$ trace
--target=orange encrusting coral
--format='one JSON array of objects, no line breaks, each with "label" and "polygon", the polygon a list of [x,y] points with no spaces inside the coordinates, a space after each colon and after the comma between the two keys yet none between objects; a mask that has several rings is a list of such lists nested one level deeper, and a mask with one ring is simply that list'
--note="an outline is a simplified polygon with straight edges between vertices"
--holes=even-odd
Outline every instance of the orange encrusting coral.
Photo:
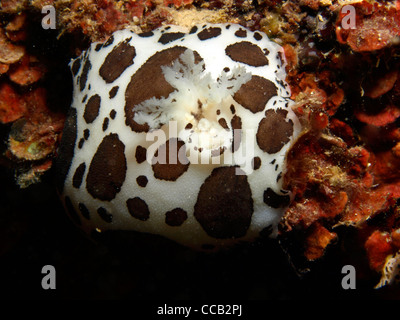
[{"label": "orange encrusting coral", "polygon": [[311,229],[311,232],[307,235],[306,240],[306,250],[304,254],[308,260],[314,260],[320,258],[323,254],[327,245],[336,239],[337,235],[334,233],[329,231],[319,223],[315,223]]},{"label": "orange encrusting coral", "polygon": [[349,45],[351,49],[357,52],[368,52],[382,49],[383,48],[396,42],[398,37],[400,36],[400,10],[389,2],[384,5],[377,2],[373,3],[369,1],[364,1],[351,4],[355,9],[356,15],[355,13],[356,23],[355,28],[350,28],[346,29],[342,27],[342,20],[346,14],[340,13],[337,21],[336,34],[338,41],[341,43]]},{"label": "orange encrusting coral", "polygon": [[385,260],[387,256],[393,253],[392,241],[390,236],[387,232],[383,232],[376,230],[368,238],[365,243],[365,247],[368,254],[369,260],[370,265],[373,270],[380,271],[384,264]]},{"label": "orange encrusting coral", "polygon": [[65,119],[64,113],[51,111],[50,107],[47,101],[47,91],[39,82],[45,77],[47,70],[44,63],[25,49],[24,42],[26,38],[26,31],[28,27],[27,14],[23,12],[13,16],[11,20],[3,26],[0,26],[0,72],[2,76],[0,80],[0,124],[12,124],[8,140],[8,148],[4,155],[15,162],[30,163],[30,169],[18,177],[18,184],[23,187],[38,181],[38,177],[50,168],[52,161],[51,157],[55,152],[63,127]]},{"label": "orange encrusting coral", "polygon": [[24,115],[26,111],[26,107],[23,101],[10,84],[4,82],[0,84],[0,122],[4,124],[13,122],[20,118]]},{"label": "orange encrusting coral", "polygon": [[17,125],[18,129],[11,132],[9,139],[9,151],[12,156],[24,160],[42,160],[55,151],[56,146],[65,121],[65,116],[60,113],[52,113],[48,108],[46,101],[46,90],[43,88],[38,88],[22,96],[25,106],[24,121]]},{"label": "orange encrusting coral", "polygon": [[[393,217],[397,201],[400,197],[400,141],[399,130],[395,124],[400,116],[398,104],[400,100],[398,74],[398,66],[387,71],[380,70],[364,76],[348,78],[341,82],[362,81],[360,95],[357,99],[347,100],[346,91],[339,84],[338,75],[342,72],[346,75],[348,66],[355,67],[353,55],[329,54],[335,63],[326,65],[322,63],[316,71],[301,71],[298,55],[300,45],[286,44],[284,48],[287,61],[288,79],[292,92],[292,98],[295,102],[294,108],[306,130],[288,154],[288,171],[285,178],[286,185],[294,194],[294,199],[283,218],[281,226],[281,235],[285,236],[295,229],[301,228],[307,233],[304,245],[304,254],[307,259],[314,260],[323,256],[325,248],[336,238],[335,227],[343,225],[356,227],[360,233],[366,233],[365,242],[360,244],[365,249],[372,268],[379,272],[387,256],[400,248],[391,244],[391,235],[399,227],[396,219],[385,219],[373,228],[366,223],[375,217],[386,215]],[[384,34],[389,38],[377,40],[372,36],[365,42],[359,40],[365,36],[366,29],[343,31],[337,23],[336,34],[340,43],[347,44],[352,50],[366,52],[392,45],[389,40],[398,35],[397,25]],[[385,6],[376,4],[371,7],[363,2],[355,5],[358,11],[358,24],[365,26],[360,19],[368,19],[369,26],[373,20],[377,30],[384,29],[399,17],[399,13],[389,4]],[[355,132],[351,126],[336,117],[338,110],[353,101],[357,101],[352,110],[353,115],[361,124],[359,131]],[[357,62],[361,65],[371,63],[371,57],[365,55]],[[382,24],[381,14],[389,12],[389,19]],[[386,237],[376,237],[384,231]],[[364,107],[364,103],[369,103],[371,108]],[[367,15],[366,6],[371,9]],[[374,104],[380,107],[374,109]],[[339,14],[338,22],[342,18]]]}]

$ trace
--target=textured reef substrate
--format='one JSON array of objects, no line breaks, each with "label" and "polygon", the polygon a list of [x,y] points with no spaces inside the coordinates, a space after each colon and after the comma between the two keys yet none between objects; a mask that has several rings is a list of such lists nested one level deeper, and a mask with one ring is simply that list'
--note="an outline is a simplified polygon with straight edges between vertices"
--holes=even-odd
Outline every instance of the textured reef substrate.
[{"label": "textured reef substrate", "polygon": [[[295,195],[285,214],[280,227],[280,242],[297,272],[308,279],[312,288],[321,276],[326,282],[326,297],[339,295],[344,292],[336,289],[336,277],[340,278],[340,265],[349,264],[356,266],[358,279],[368,287],[377,286],[381,277],[389,277],[384,264],[400,250],[400,133],[399,129],[400,105],[399,39],[400,5],[398,1],[267,1],[193,1],[189,0],[141,1],[72,1],[4,1],[0,4],[0,131],[3,141],[0,160],[2,174],[10,187],[2,196],[2,234],[1,259],[26,264],[40,262],[42,256],[50,256],[59,264],[62,256],[74,254],[68,243],[60,240],[64,247],[53,252],[36,236],[48,232],[54,237],[53,226],[44,227],[55,218],[58,228],[68,228],[68,222],[59,217],[49,216],[49,212],[61,210],[57,201],[44,196],[37,198],[38,190],[47,190],[67,110],[70,104],[72,87],[65,79],[70,79],[68,62],[79,55],[93,41],[105,40],[116,30],[129,27],[138,32],[149,31],[166,23],[188,26],[202,21],[238,23],[252,30],[261,30],[285,48],[288,77],[296,112],[304,127],[304,132],[288,155],[288,170],[284,183]],[[239,256],[250,261],[260,254],[271,255],[280,250],[257,246],[239,250],[233,261]],[[56,29],[42,29],[41,22],[44,16],[40,10],[46,5],[52,5],[57,13]],[[355,28],[344,28],[342,23],[350,18],[341,9],[349,4],[355,12]],[[22,259],[18,253],[25,253],[28,237],[40,248],[31,257]],[[116,253],[95,252],[102,263],[115,254],[119,266],[122,258]],[[156,283],[137,284],[138,279],[128,276],[136,284],[133,288],[146,287],[145,292],[152,292]],[[82,263],[90,265],[82,250],[93,250],[90,243],[76,252]],[[385,297],[398,298],[396,290],[386,287],[379,290]],[[186,262],[193,267],[199,257],[186,251]],[[21,205],[16,199],[22,195],[29,195],[30,202]],[[209,264],[221,267],[221,257],[212,257]],[[132,288],[119,288],[117,295],[127,294]],[[103,280],[104,287],[113,287],[112,279]],[[238,270],[226,273],[225,284]],[[280,297],[295,297],[280,289]],[[64,264],[70,268],[80,268],[70,261]],[[262,288],[257,286],[252,292],[257,297]],[[277,286],[289,285],[282,280],[273,284]],[[79,235],[74,233],[73,243],[79,243]],[[120,272],[127,277],[128,271],[121,266]],[[44,225],[35,223],[32,216],[36,216]],[[278,271],[268,262],[264,263],[273,271]],[[78,277],[78,271],[65,274]],[[161,280],[164,274],[155,272]],[[326,280],[333,272],[337,276]],[[154,258],[147,256],[147,264]],[[182,295],[190,296],[190,289]],[[94,295],[93,290],[88,290],[88,295]]]}]

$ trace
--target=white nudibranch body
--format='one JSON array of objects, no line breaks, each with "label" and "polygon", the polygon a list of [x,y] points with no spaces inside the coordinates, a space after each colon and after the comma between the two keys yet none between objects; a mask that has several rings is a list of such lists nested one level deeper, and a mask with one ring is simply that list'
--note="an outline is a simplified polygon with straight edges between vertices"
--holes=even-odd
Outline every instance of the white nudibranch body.
[{"label": "white nudibranch body", "polygon": [[290,92],[286,83],[282,49],[261,32],[253,32],[235,24],[203,24],[187,30],[177,26],[165,26],[148,33],[136,34],[129,30],[116,31],[105,43],[95,43],[79,57],[71,62],[74,87],[73,102],[66,123],[56,163],[58,187],[65,206],[73,220],[88,232],[113,232],[117,230],[156,234],[193,248],[209,250],[256,239],[262,234],[277,236],[277,227],[284,210],[290,200],[290,193],[282,189],[282,179],[285,172],[285,155],[299,134],[301,126],[291,108]]}]

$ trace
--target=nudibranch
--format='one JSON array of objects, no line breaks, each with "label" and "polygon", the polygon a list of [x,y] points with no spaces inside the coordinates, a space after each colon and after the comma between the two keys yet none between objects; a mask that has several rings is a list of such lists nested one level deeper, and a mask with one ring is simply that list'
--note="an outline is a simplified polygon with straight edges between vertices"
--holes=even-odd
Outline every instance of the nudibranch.
[{"label": "nudibranch", "polygon": [[164,26],[150,32],[136,34],[130,30],[116,31],[105,43],[94,43],[70,64],[74,88],[72,105],[65,126],[56,162],[58,187],[63,202],[72,219],[86,232],[124,230],[159,235],[195,249],[209,250],[255,240],[261,235],[276,236],[278,223],[292,195],[281,186],[285,169],[285,155],[300,133],[300,123],[291,109],[290,90],[285,82],[285,65],[282,48],[261,32],[254,32],[234,24],[205,24],[194,26],[189,30],[178,26]]}]

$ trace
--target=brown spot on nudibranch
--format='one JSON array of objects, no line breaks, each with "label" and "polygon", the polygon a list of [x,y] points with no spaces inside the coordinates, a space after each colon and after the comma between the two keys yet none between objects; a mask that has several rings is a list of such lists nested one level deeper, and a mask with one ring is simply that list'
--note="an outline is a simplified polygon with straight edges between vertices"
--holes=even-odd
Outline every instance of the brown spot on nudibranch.
[{"label": "brown spot on nudibranch", "polygon": [[83,136],[84,140],[88,140],[88,139],[90,135],[90,130],[89,129],[85,129],[83,132]]},{"label": "brown spot on nudibranch", "polygon": [[254,39],[258,41],[262,39],[262,35],[260,33],[256,32],[254,34]]},{"label": "brown spot on nudibranch", "polygon": [[253,212],[253,203],[251,191],[246,175],[236,175],[236,167],[220,167],[213,170],[211,174],[205,181],[200,189],[194,211],[194,216],[201,225],[207,234],[215,238],[225,239],[241,237],[245,235],[250,224]]},{"label": "brown spot on nudibranch", "polygon": [[287,195],[280,195],[276,193],[270,188],[266,189],[263,197],[264,203],[273,208],[277,208],[284,207],[288,205],[290,201],[290,197]]},{"label": "brown spot on nudibranch", "polygon": [[80,149],[82,149],[84,144],[85,140],[86,139],[82,138],[79,140],[78,147]]},{"label": "brown spot on nudibranch", "polygon": [[155,34],[151,31],[146,31],[148,32],[143,32],[138,34],[138,36],[144,38],[151,37]]},{"label": "brown spot on nudibranch", "polygon": [[113,45],[114,39],[114,35],[111,35],[107,40],[102,46],[104,48],[105,48],[111,45],[112,43]]},{"label": "brown spot on nudibranch", "polygon": [[73,76],[76,76],[79,71],[81,64],[81,59],[79,58],[75,60],[74,61],[72,64],[71,69]]},{"label": "brown spot on nudibranch", "polygon": [[81,185],[84,173],[85,173],[86,167],[85,162],[81,163],[75,171],[74,176],[73,174],[72,184],[75,188],[79,189]]},{"label": "brown spot on nudibranch", "polygon": [[234,100],[250,111],[256,113],[264,110],[267,103],[271,98],[277,94],[277,88],[274,83],[269,80],[259,76],[253,75],[249,81],[242,85],[238,91],[233,96]]},{"label": "brown spot on nudibranch", "polygon": [[281,150],[283,146],[289,142],[291,137],[293,134],[293,127],[294,125],[292,120],[286,118],[288,111],[280,108],[276,110],[270,109],[265,112],[265,117],[261,121],[259,125],[258,130],[256,135],[257,143],[262,150],[270,154],[276,153]]},{"label": "brown spot on nudibranch", "polygon": [[179,32],[173,32],[169,33],[166,33],[162,34],[158,41],[159,43],[166,44],[181,38],[185,36],[185,33]]},{"label": "brown spot on nudibranch", "polygon": [[100,76],[107,82],[105,83],[111,83],[117,79],[129,66],[133,64],[133,60],[136,55],[136,51],[134,47],[129,44],[130,38],[129,38],[118,44],[118,46],[114,47],[112,51],[108,54],[104,62],[100,68],[99,71]]},{"label": "brown spot on nudibranch", "polygon": [[[131,78],[125,93],[125,108],[126,124],[130,126],[134,132],[147,132],[150,127],[146,124],[139,124],[133,120],[135,114],[134,107],[139,104],[153,97],[158,99],[167,97],[175,90],[165,79],[162,72],[162,66],[169,66],[185,52],[187,48],[179,46],[175,46],[156,53],[147,60]],[[201,59],[197,52],[195,52],[195,62],[198,63]]]},{"label": "brown spot on nudibranch", "polygon": [[218,121],[218,122],[222,128],[227,129],[225,130],[229,130],[229,128],[225,119],[224,118],[220,118]]},{"label": "brown spot on nudibranch", "polygon": [[114,86],[109,92],[109,98],[111,99],[115,97],[119,89],[119,86]]},{"label": "brown spot on nudibranch", "polygon": [[97,117],[98,116],[101,103],[101,98],[98,94],[94,94],[96,95],[91,96],[88,101],[85,107],[84,115],[83,116],[87,124],[88,123],[92,123]]},{"label": "brown spot on nudibranch", "polygon": [[87,59],[84,64],[82,72],[79,79],[79,88],[81,92],[84,88],[85,88],[87,80],[88,74],[91,68],[91,64],[89,60]]},{"label": "brown spot on nudibranch", "polygon": [[260,157],[256,156],[258,157],[254,157],[252,160],[252,168],[255,170],[259,169],[261,166],[262,161],[261,161]]},{"label": "brown spot on nudibranch", "polygon": [[225,51],[228,56],[234,61],[244,63],[248,65],[257,67],[264,66],[269,64],[268,58],[264,54],[260,47],[247,41],[238,42],[233,44],[226,47]]},{"label": "brown spot on nudibranch", "polygon": [[127,166],[124,152],[125,146],[119,139],[117,134],[110,134],[103,139],[103,140],[100,144],[91,162],[86,179],[86,187],[89,193],[95,198],[105,201],[109,201],[115,198],[125,180]]},{"label": "brown spot on nudibranch", "polygon": [[242,122],[240,117],[236,115],[235,114],[231,120],[232,133],[233,137],[232,152],[234,152],[238,150],[240,146],[241,142],[242,134]]},{"label": "brown spot on nudibranch", "polygon": [[148,180],[146,176],[142,175],[140,176],[138,176],[136,180],[138,185],[142,187],[146,187],[146,186],[148,182]]},{"label": "brown spot on nudibranch", "polygon": [[145,201],[138,197],[134,197],[136,198],[132,198],[128,199],[126,203],[127,205],[128,210],[132,217],[142,221],[146,221],[149,217],[150,216],[150,212],[148,207]]},{"label": "brown spot on nudibranch", "polygon": [[240,38],[244,38],[247,37],[247,31],[241,28],[235,32],[235,35]]},{"label": "brown spot on nudibranch", "polygon": [[104,118],[102,126],[102,130],[105,131],[108,129],[109,122],[109,118],[107,117],[105,118]]},{"label": "brown spot on nudibranch", "polygon": [[113,218],[113,215],[106,210],[105,208],[101,207],[97,210],[98,215],[103,219],[101,220],[103,220],[108,223],[111,223]]},{"label": "brown spot on nudibranch", "polygon": [[189,166],[189,161],[186,157],[186,154],[184,142],[175,138],[171,138],[166,143],[159,147],[154,156],[152,160],[152,167],[155,178],[163,180],[174,181],[178,179],[182,174],[186,172]]},{"label": "brown spot on nudibranch", "polygon": [[180,208],[176,208],[172,210],[165,213],[165,221],[167,225],[172,226],[179,226],[183,224],[186,220],[188,216],[186,211]]},{"label": "brown spot on nudibranch", "polygon": [[135,157],[138,164],[139,162],[139,164],[145,161],[146,161],[147,155],[147,150],[146,148],[139,145],[140,146],[137,146],[135,153]]},{"label": "brown spot on nudibranch", "polygon": [[198,38],[202,41],[213,38],[218,37],[221,33],[221,28],[217,27],[210,27],[203,30],[197,34]]},{"label": "brown spot on nudibranch", "polygon": [[88,209],[83,203],[79,203],[78,206],[79,210],[83,217],[89,220],[90,220],[90,213]]},{"label": "brown spot on nudibranch", "polygon": [[103,46],[101,43],[97,44],[95,47],[95,51],[97,52],[101,50]]}]

